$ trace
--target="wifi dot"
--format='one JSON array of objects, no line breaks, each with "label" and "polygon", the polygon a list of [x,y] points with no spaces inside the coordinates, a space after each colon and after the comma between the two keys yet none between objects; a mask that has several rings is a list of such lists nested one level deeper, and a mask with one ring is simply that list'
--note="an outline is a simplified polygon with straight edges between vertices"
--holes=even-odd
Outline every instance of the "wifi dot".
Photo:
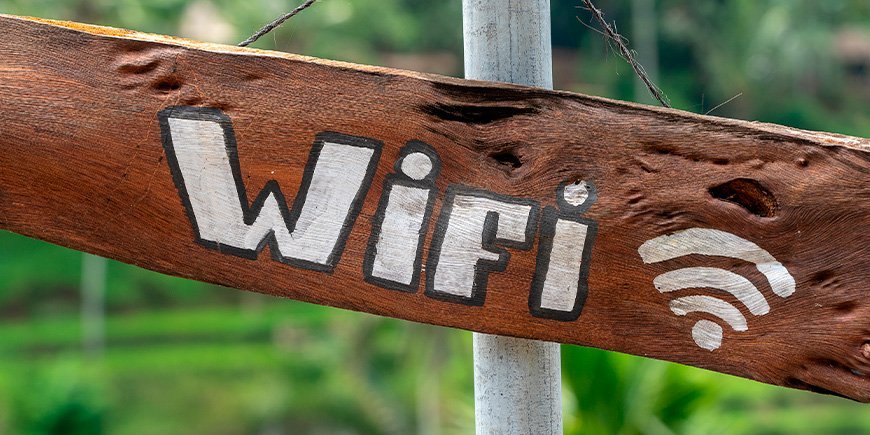
[{"label": "wifi dot", "polygon": [[584,180],[576,183],[569,184],[564,187],[563,196],[566,202],[571,205],[576,207],[581,205],[586,202],[589,197],[589,188]]},{"label": "wifi dot", "polygon": [[567,183],[561,185],[557,194],[557,201],[562,211],[568,212],[581,213],[590,207],[597,197],[595,186],[590,182],[583,180]]},{"label": "wifi dot", "polygon": [[700,347],[711,351],[717,349],[721,346],[723,335],[723,328],[718,324],[708,320],[699,320],[694,326],[692,330],[692,336],[696,344]]},{"label": "wifi dot", "polygon": [[422,180],[430,175],[433,168],[433,164],[431,158],[422,152],[415,152],[409,154],[402,159],[400,166],[401,171],[410,178],[417,181]]}]

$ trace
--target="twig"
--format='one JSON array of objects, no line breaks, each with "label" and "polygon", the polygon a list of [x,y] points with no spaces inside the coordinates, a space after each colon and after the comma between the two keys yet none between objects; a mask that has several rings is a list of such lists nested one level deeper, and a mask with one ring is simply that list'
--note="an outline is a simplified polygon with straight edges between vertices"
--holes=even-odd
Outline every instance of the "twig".
[{"label": "twig", "polygon": [[241,47],[245,47],[253,43],[263,36],[280,26],[285,22],[297,14],[306,9],[316,2],[318,0],[306,0],[305,2],[293,10],[279,17],[262,28],[244,41],[238,44]]},{"label": "twig", "polygon": [[720,104],[714,107],[705,113],[705,115],[708,115],[719,108],[727,104],[741,96],[742,96],[743,93],[741,92]]},{"label": "twig", "polygon": [[[651,94],[665,107],[671,107],[666,100],[666,98],[662,92],[649,78],[644,68],[634,57],[635,52],[627,47],[627,40],[615,30],[615,26],[611,26],[604,18],[603,13],[599,9],[595,7],[591,0],[582,0],[586,7],[592,14],[606,36],[617,48],[620,54],[631,66],[636,74],[646,86]],[[578,16],[578,21],[582,22]]]}]

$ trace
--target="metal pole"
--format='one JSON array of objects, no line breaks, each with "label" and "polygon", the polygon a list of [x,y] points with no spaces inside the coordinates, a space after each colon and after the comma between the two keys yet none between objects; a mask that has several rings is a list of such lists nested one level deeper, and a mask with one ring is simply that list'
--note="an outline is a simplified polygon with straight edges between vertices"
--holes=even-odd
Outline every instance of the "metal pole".
[{"label": "metal pole", "polygon": [[88,357],[98,358],[102,355],[105,345],[105,308],[104,300],[106,281],[107,259],[98,256],[82,253],[81,286],[82,301],[81,310],[82,340],[85,353]]},{"label": "metal pole", "polygon": [[[643,66],[653,83],[658,83],[658,69],[657,30],[656,10],[655,0],[632,0],[631,6],[632,18],[632,37],[631,41],[637,49],[636,59]],[[640,79],[636,77],[634,91],[634,100],[639,103],[650,104],[657,104],[655,98],[651,95],[646,86]]]},{"label": "metal pole", "polygon": [[[476,424],[477,434],[562,434],[560,360],[559,344],[498,336],[477,333],[473,336]],[[516,83],[552,89],[552,56],[549,0],[463,0],[463,23],[466,78]]]}]

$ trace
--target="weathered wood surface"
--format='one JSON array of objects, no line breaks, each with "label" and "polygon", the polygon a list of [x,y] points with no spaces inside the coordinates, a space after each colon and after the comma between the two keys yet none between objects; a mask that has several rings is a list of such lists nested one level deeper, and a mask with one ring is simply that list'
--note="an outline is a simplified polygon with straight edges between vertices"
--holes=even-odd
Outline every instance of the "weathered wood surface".
[{"label": "weathered wood surface", "polygon": [[763,124],[715,118],[573,94],[391,70],[80,25],[0,16],[0,177],[0,228],[169,274],[316,303],[476,331],[580,344],[679,362],[767,382],[870,401],[870,255],[870,140]]}]

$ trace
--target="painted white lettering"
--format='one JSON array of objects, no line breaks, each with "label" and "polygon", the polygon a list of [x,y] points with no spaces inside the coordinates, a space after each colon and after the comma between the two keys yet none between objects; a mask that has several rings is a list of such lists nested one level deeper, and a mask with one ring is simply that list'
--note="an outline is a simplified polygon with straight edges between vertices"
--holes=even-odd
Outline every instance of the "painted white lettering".
[{"label": "painted white lettering", "polygon": [[[177,188],[193,228],[196,242],[210,249],[253,260],[268,245],[273,259],[302,268],[327,272],[334,270],[374,177],[383,144],[375,140],[334,133],[318,133],[303,171],[301,184],[290,208],[276,180],[269,180],[253,200],[248,199],[231,120],[218,109],[194,107],[169,107],[158,114],[167,158]],[[425,292],[428,297],[470,305],[484,305],[489,274],[506,270],[510,255],[508,249],[528,250],[533,246],[541,206],[535,201],[453,184],[447,188],[424,269],[422,259],[427,231],[438,192],[435,183],[442,163],[433,147],[418,141],[411,141],[401,149],[392,174],[386,175],[363,262],[363,277],[369,283],[389,289],[416,293],[423,271],[426,275]],[[596,200],[594,186],[584,180],[560,185],[556,200],[559,208],[547,207],[540,228],[541,237],[529,303],[532,315],[561,320],[576,320],[585,302],[591,249],[597,229],[595,222],[578,216]]]},{"label": "painted white lettering", "polygon": [[292,211],[288,209],[280,189],[274,181],[268,183],[249,209],[242,179],[232,129],[227,118],[220,113],[194,108],[176,108],[166,112],[165,133],[169,140],[167,149],[176,165],[178,188],[185,194],[199,239],[205,244],[220,249],[238,249],[237,254],[253,258],[266,243],[273,243],[272,254],[281,261],[318,270],[328,270],[334,267],[369,183],[379,151],[375,143],[335,134],[318,137],[306,168]]},{"label": "painted white lettering", "polygon": [[401,152],[403,156],[396,164],[396,174],[389,176],[384,185],[384,192],[376,215],[368,250],[364,263],[364,273],[367,281],[391,289],[413,292],[417,291],[422,259],[422,247],[436,193],[434,180],[439,170],[439,160],[434,150],[424,143],[415,141],[408,144]]},{"label": "painted white lettering", "polygon": [[446,206],[441,215],[435,237],[427,275],[427,292],[429,296],[475,305],[483,305],[489,271],[501,271],[506,267],[509,256],[507,251],[496,246],[500,246],[528,249],[532,239],[538,204],[514,198],[497,196],[487,192],[459,188],[448,192],[445,202]]},{"label": "painted white lettering", "polygon": [[566,321],[576,320],[579,316],[588,294],[588,275],[591,250],[597,227],[593,221],[580,218],[580,214],[592,205],[596,197],[594,187],[584,181],[561,186],[557,192],[558,210],[552,207],[546,207],[542,221],[538,254],[529,303],[530,312],[535,316]]},{"label": "painted white lettering", "polygon": [[588,226],[583,223],[557,219],[549,261],[549,265],[543,284],[540,307],[545,309],[569,312],[574,310],[578,291],[583,260],[582,255],[587,235]]},{"label": "painted white lettering", "polygon": [[398,185],[392,187],[389,197],[389,203],[387,207],[377,244],[372,272],[373,276],[406,285],[411,285],[415,267],[415,256],[410,254],[417,250],[421,238],[420,233],[429,193],[426,189],[422,189]]}]

